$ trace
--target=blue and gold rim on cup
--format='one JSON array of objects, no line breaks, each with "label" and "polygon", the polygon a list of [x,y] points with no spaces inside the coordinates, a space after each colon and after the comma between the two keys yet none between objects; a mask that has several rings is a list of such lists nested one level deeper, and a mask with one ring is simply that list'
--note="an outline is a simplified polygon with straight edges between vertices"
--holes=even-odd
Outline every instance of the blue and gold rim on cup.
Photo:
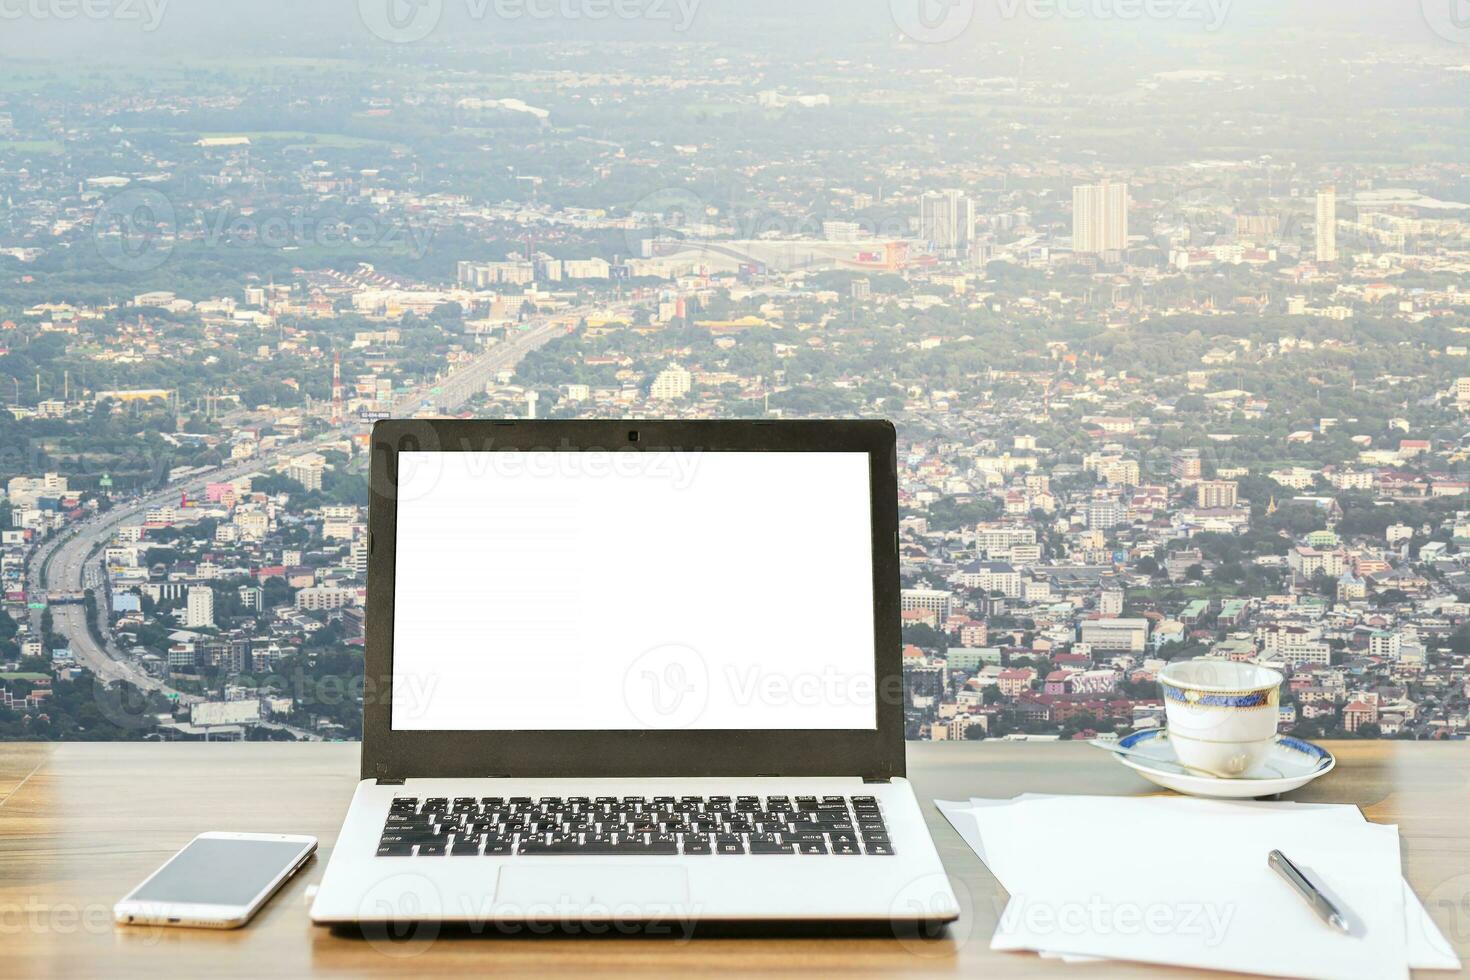
[{"label": "blue and gold rim on cup", "polygon": [[1166,699],[1198,707],[1245,708],[1279,706],[1279,688],[1264,690],[1220,692],[1207,692],[1195,689],[1184,689],[1160,680],[1163,695]]}]

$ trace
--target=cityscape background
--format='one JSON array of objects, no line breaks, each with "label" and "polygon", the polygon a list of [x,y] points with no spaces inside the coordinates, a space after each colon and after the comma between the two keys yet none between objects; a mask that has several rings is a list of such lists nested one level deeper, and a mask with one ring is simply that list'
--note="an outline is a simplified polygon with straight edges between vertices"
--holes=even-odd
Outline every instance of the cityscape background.
[{"label": "cityscape background", "polygon": [[1068,738],[1118,734],[1161,723],[1156,673],[1171,659],[1213,656],[1274,664],[1287,675],[1279,729],[1307,737],[1465,738],[1470,687],[1470,29],[1453,0],[1396,4],[1241,0],[752,0],[336,0],[321,4],[34,0],[0,8],[0,731],[8,739],[354,739],[375,684],[363,675],[367,430],[381,417],[708,418],[891,417],[899,429],[906,735],[911,739]]}]

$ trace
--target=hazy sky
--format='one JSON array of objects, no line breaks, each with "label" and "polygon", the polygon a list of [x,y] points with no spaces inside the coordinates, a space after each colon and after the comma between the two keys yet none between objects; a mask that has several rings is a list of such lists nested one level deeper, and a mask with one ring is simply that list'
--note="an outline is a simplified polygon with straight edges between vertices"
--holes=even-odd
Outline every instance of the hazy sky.
[{"label": "hazy sky", "polygon": [[[245,52],[430,54],[437,45],[584,39],[631,39],[653,41],[728,41],[757,50],[805,50],[840,57],[902,37],[898,24],[917,4],[926,7],[933,22],[941,21],[951,3],[968,25],[956,40],[925,46],[939,64],[952,60],[974,45],[1012,38],[1067,44],[1079,38],[1091,43],[1198,35],[1202,41],[1231,44],[1301,35],[1303,40],[1353,34],[1464,49],[1470,62],[1470,47],[1442,39],[1427,26],[1424,8],[1453,5],[1461,0],[0,0],[0,57],[33,58],[165,57],[178,54],[233,56]],[[374,35],[366,23],[395,14],[398,23],[412,23],[419,4],[432,13],[437,28],[418,44],[391,44]],[[1116,10],[1154,2],[1176,12],[1169,17],[1129,17]],[[643,13],[633,18],[597,13],[609,7]]]}]

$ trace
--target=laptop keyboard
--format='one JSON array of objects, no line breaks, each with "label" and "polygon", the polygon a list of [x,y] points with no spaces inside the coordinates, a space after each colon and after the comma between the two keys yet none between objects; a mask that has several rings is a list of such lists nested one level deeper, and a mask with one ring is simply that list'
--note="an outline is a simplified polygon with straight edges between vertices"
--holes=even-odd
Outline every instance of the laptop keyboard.
[{"label": "laptop keyboard", "polygon": [[892,855],[894,851],[875,796],[739,796],[577,797],[394,798],[377,851],[377,856],[648,855]]}]

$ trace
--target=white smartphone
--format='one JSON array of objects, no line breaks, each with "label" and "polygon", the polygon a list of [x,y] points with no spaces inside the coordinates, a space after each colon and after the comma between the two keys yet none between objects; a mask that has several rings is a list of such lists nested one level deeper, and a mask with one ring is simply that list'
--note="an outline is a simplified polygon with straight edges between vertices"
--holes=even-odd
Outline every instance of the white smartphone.
[{"label": "white smartphone", "polygon": [[302,867],[317,847],[317,839],[307,836],[215,832],[200,834],[114,906],[115,921],[122,924],[184,926],[227,929],[243,926],[287,879]]}]

